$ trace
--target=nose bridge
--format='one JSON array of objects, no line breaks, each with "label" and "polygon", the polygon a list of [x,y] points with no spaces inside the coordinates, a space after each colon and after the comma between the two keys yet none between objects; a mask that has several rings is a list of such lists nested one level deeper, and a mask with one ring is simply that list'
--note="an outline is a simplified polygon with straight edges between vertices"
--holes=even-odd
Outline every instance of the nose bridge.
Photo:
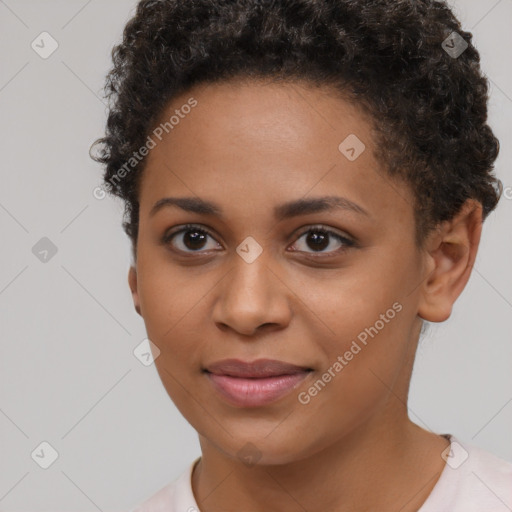
[{"label": "nose bridge", "polygon": [[251,299],[255,305],[258,300],[264,300],[270,292],[269,288],[272,284],[271,280],[276,279],[267,266],[271,264],[270,259],[270,251],[268,247],[264,247],[264,242],[263,237],[258,236],[258,240],[252,236],[246,236],[239,244],[236,248],[232,258],[233,269],[231,273],[230,282],[230,296]]},{"label": "nose bridge", "polygon": [[[273,285],[272,281],[275,280],[275,275],[268,269],[268,251],[261,252],[258,256],[254,256],[254,249],[249,242],[245,248],[242,243],[237,250],[237,254],[233,259],[233,268],[231,276],[228,280],[229,284],[227,291],[230,299],[235,299],[239,307],[256,309],[261,308],[263,304],[267,304],[271,299]],[[248,260],[243,253],[244,250],[248,250],[246,254],[251,256]]]},{"label": "nose bridge", "polygon": [[214,311],[214,321],[219,324],[224,324],[239,332],[250,334],[262,324],[284,324],[289,321],[289,310],[283,286],[268,266],[268,253],[264,251],[251,261],[236,253],[232,261],[233,266],[222,286]]}]

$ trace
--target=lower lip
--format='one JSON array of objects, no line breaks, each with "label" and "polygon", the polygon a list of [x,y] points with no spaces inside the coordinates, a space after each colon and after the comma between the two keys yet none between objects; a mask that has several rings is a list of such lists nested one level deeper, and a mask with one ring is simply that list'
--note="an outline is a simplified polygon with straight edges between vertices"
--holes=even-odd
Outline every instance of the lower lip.
[{"label": "lower lip", "polygon": [[206,373],[216,390],[233,405],[244,407],[256,407],[265,405],[273,402],[284,396],[290,392],[302,382],[311,372],[305,371],[300,373],[264,378],[244,378],[213,374],[208,372]]}]

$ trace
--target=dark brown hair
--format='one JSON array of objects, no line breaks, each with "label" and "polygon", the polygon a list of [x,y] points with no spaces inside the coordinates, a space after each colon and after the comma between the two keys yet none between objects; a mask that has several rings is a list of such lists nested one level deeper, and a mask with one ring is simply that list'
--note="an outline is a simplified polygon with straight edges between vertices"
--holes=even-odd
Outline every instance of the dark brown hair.
[{"label": "dark brown hair", "polygon": [[[195,84],[236,78],[305,81],[315,85],[328,85],[349,96],[371,115],[374,124],[378,157],[389,176],[405,180],[414,192],[418,242],[434,226],[453,217],[467,198],[476,198],[483,206],[484,218],[496,207],[501,191],[501,183],[491,174],[500,144],[487,124],[488,81],[481,71],[479,54],[472,43],[472,34],[464,30],[445,1],[417,0],[142,0],[124,30],[122,42],[112,49],[113,67],[107,76],[105,91],[110,106],[105,136],[95,141],[102,149],[92,158],[105,165],[104,184],[109,192],[125,201],[124,229],[136,249],[139,217],[138,193],[145,158],[119,179],[119,171],[144,144],[148,135],[169,101]],[[445,51],[456,43],[465,51],[458,55]]]}]

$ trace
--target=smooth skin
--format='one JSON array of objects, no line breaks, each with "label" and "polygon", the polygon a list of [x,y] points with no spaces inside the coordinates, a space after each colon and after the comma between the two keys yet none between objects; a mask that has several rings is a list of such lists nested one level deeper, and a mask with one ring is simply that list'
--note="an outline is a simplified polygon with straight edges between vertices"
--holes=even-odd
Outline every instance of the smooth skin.
[{"label": "smooth skin", "polygon": [[[165,121],[192,96],[199,103],[149,152],[140,188],[140,222],[135,265],[129,270],[129,283],[136,310],[143,317],[149,338],[162,351],[155,363],[164,386],[181,413],[199,434],[202,456],[192,475],[193,491],[201,511],[371,511],[416,512],[435,486],[445,464],[441,456],[449,441],[412,423],[407,415],[407,394],[422,321],[441,322],[450,317],[452,306],[469,279],[481,235],[482,211],[480,203],[469,199],[455,218],[438,226],[419,248],[415,243],[414,196],[408,185],[390,178],[375,157],[371,118],[326,87],[315,88],[307,84],[233,81],[196,86],[170,102],[160,120]],[[202,368],[225,357],[250,361],[267,357],[314,369],[298,388],[270,405],[248,409],[230,405],[215,391]],[[359,334],[378,320],[396,301],[403,307],[332,380],[305,405],[298,400],[350,347]],[[345,208],[307,213],[276,221],[273,208],[287,202],[324,196],[342,196],[367,213]],[[167,206],[150,215],[154,203],[165,197],[191,197],[211,201],[222,210],[222,217]],[[367,148],[352,162],[337,147],[349,134],[355,134]],[[235,250],[250,235],[264,251],[249,264]],[[342,236],[350,242],[328,235],[323,246],[316,245],[309,229],[319,225]],[[193,230],[179,233],[164,242],[164,236],[190,222],[213,233],[198,239]],[[247,465],[239,455],[250,452],[260,459]]]}]

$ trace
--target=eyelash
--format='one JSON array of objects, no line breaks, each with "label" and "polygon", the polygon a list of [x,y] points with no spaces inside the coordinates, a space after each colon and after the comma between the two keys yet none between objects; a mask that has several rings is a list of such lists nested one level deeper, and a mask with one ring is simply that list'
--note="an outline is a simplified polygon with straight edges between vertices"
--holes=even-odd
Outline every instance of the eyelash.
[{"label": "eyelash", "polygon": [[[302,231],[298,234],[296,240],[300,239],[304,235],[313,232],[331,236],[343,244],[343,247],[336,250],[325,253],[321,252],[306,252],[308,255],[312,255],[316,258],[323,258],[337,256],[346,251],[347,249],[356,245],[354,241],[340,234],[321,225],[313,225]],[[190,231],[195,231],[209,236],[215,240],[213,233],[208,229],[196,224],[186,224],[178,230],[165,234],[161,242],[167,246],[175,236]],[[178,252],[190,255],[195,254],[200,254],[207,251],[196,250],[198,251],[183,251],[180,249],[176,249]],[[306,251],[300,251],[296,250],[292,252],[304,252]]]}]

